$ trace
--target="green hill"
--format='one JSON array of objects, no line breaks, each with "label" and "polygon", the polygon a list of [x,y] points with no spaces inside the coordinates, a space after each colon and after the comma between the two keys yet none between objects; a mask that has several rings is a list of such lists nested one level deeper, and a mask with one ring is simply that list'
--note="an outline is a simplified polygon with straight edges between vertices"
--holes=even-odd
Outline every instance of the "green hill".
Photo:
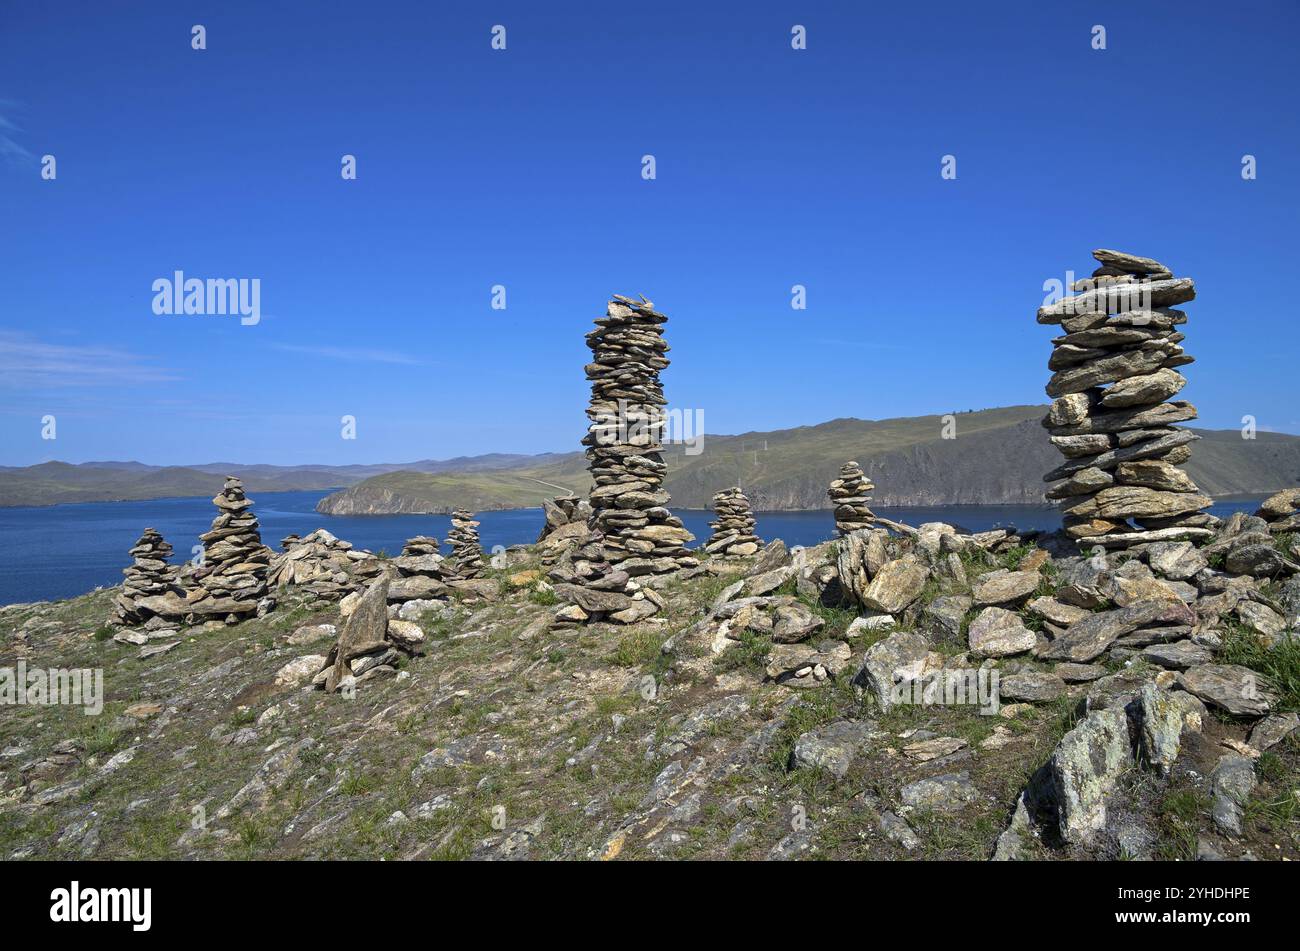
[{"label": "green hill", "polygon": [[[1042,406],[1020,406],[956,414],[956,438],[943,439],[944,416],[879,420],[838,419],[814,426],[727,436],[705,436],[701,453],[689,456],[682,445],[666,446],[667,487],[677,508],[707,508],[716,490],[740,484],[760,511],[828,508],[826,488],[844,461],[857,460],[876,484],[876,505],[1027,504],[1042,502],[1042,475],[1061,461],[1039,422],[1046,409]],[[329,514],[438,513],[462,506],[477,511],[538,505],[563,489],[584,495],[590,486],[582,453],[549,458],[547,463],[473,474],[396,472],[375,477],[323,499],[317,510]],[[1237,431],[1196,430],[1202,437],[1185,468],[1204,490],[1216,496],[1265,494],[1300,483],[1300,437],[1261,432],[1256,440],[1243,440]]]}]

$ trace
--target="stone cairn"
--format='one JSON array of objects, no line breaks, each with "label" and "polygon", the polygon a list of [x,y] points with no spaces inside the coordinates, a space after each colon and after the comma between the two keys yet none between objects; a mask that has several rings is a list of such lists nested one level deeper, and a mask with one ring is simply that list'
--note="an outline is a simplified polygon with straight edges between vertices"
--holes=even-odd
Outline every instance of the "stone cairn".
[{"label": "stone cairn", "polygon": [[592,509],[589,502],[574,495],[543,501],[545,522],[537,541],[537,550],[544,565],[553,565],[558,558],[567,551],[571,551],[589,538]]},{"label": "stone cairn", "polygon": [[833,506],[836,532],[840,536],[845,536],[857,530],[873,527],[878,520],[867,504],[871,499],[869,494],[876,487],[865,475],[858,462],[850,461],[841,466],[839,478],[832,481],[827,493]]},{"label": "stone cairn", "polygon": [[336,537],[322,527],[302,537],[292,533],[281,541],[283,552],[272,557],[268,575],[268,586],[277,589],[292,587],[302,588],[316,597],[328,600],[338,600],[378,573],[378,559],[369,552],[354,549],[352,544]]},{"label": "stone cairn", "polygon": [[390,564],[397,570],[400,576],[391,583],[388,593],[389,603],[404,605],[408,602],[417,602],[411,611],[418,611],[432,601],[447,599],[449,592],[445,580],[451,573],[448,563],[441,553],[439,541],[432,536],[416,536],[407,541],[400,556],[391,560]]},{"label": "stone cairn", "polygon": [[1277,534],[1300,532],[1300,488],[1282,490],[1265,500],[1255,514],[1266,521],[1270,532]]},{"label": "stone cairn", "polygon": [[190,612],[196,614],[224,614],[227,618],[256,613],[259,601],[266,596],[268,570],[272,552],[261,541],[257,517],[250,511],[252,504],[245,496],[241,480],[227,476],[223,490],[212,501],[219,511],[209,531],[199,536],[204,545],[202,565],[189,573],[187,597]]},{"label": "stone cairn", "polygon": [[1187,382],[1175,368],[1194,362],[1180,345],[1185,335],[1175,329],[1187,321],[1185,312],[1172,308],[1196,297],[1192,279],[1174,278],[1170,269],[1152,259],[1104,249],[1092,252],[1100,264],[1091,277],[1071,284],[1073,295],[1038,309],[1038,323],[1062,326],[1064,334],[1055,338],[1049,368],[1054,373],[1045,390],[1054,401],[1043,423],[1066,461],[1043,478],[1054,484],[1045,495],[1063,505],[1065,531],[1083,547],[1124,548],[1153,541],[1209,539],[1218,520],[1201,511],[1212,503],[1179,466],[1189,458],[1196,435],[1173,424],[1197,418],[1197,410],[1189,401],[1168,402]]},{"label": "stone cairn", "polygon": [[378,678],[396,676],[401,657],[416,655],[425,639],[423,631],[414,623],[389,617],[390,574],[382,573],[364,592],[358,591],[341,602],[342,627],[337,640],[325,658],[323,666],[313,679],[313,684],[332,693]]},{"label": "stone cairn", "polygon": [[594,360],[584,368],[592,390],[587,415],[591,423],[583,442],[595,486],[589,496],[593,510],[592,530],[600,536],[606,559],[631,575],[663,574],[699,564],[684,545],[694,538],[666,507],[670,495],[662,488],[667,469],[660,440],[667,424],[659,372],[669,365],[661,327],[668,318],[653,309],[653,303],[643,298],[639,302],[617,295],[607,305],[606,316],[595,321],[597,327],[586,338]]},{"label": "stone cairn", "polygon": [[750,501],[739,487],[732,487],[716,493],[712,503],[717,518],[709,524],[713,533],[704,546],[705,552],[727,556],[747,556],[755,554],[763,544],[755,532],[756,522]]},{"label": "stone cairn", "polygon": [[583,439],[592,479],[590,535],[575,537],[576,548],[564,551],[548,575],[564,605],[555,614],[559,623],[613,622],[631,624],[657,613],[666,603],[653,589],[636,578],[664,575],[682,568],[697,568],[700,562],[684,547],[693,537],[666,507],[670,497],[662,487],[667,468],[662,458],[661,438],[667,421],[659,371],[669,366],[661,328],[667,318],[653,310],[653,304],[643,298],[638,302],[616,295],[586,339],[594,360],[584,368],[592,387],[587,435]]},{"label": "stone cairn", "polygon": [[114,603],[117,619],[127,624],[140,624],[156,613],[147,606],[145,599],[165,594],[174,589],[178,569],[166,561],[173,553],[173,548],[155,528],[145,528],[142,535],[129,552],[134,562],[124,570],[125,579],[122,593],[115,597]]},{"label": "stone cairn", "polygon": [[482,577],[485,567],[483,554],[477,529],[480,523],[473,519],[473,514],[464,510],[454,510],[451,515],[451,529],[446,540],[452,551],[446,565],[455,577],[465,579]]}]

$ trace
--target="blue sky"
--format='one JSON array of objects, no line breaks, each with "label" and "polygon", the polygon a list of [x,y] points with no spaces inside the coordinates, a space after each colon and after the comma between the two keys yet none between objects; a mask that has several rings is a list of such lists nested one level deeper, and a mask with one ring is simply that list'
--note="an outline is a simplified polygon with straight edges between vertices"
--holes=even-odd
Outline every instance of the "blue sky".
[{"label": "blue sky", "polygon": [[[1184,345],[1199,361],[1185,371],[1205,427],[1237,427],[1248,413],[1265,429],[1300,432],[1295,372],[1300,340],[1286,282],[1295,265],[1300,198],[1294,39],[1300,19],[1296,3],[828,3],[171,3],[4,3],[0,25],[0,464],[131,458],[151,463],[403,461],[493,451],[573,450],[585,430],[584,336],[611,293],[646,294],[668,314],[673,365],[663,376],[671,405],[704,410],[706,431],[720,433],[1042,402],[1052,331],[1033,322],[1045,280],[1090,272],[1095,246],[1155,256],[1198,283]],[[153,314],[151,282],[179,269],[193,278],[260,278],[262,320]],[[791,285],[807,286],[807,310],[790,309]],[[357,180],[340,178],[341,155],[357,156]],[[207,50],[191,50],[191,25],[207,27]],[[791,50],[791,25],[807,27],[807,50]],[[1258,180],[1242,181],[1242,155],[1256,155]],[[339,438],[342,415],[357,417],[357,439]],[[507,50],[490,49],[492,25],[506,26]],[[507,310],[490,309],[492,285],[506,286]],[[56,156],[57,179],[40,179],[42,155]],[[940,177],[941,156],[957,156],[957,179]],[[57,440],[41,439],[43,415],[57,417]],[[642,155],[655,155],[657,179],[641,179]],[[1106,50],[1091,49],[1093,25],[1106,27]]]}]

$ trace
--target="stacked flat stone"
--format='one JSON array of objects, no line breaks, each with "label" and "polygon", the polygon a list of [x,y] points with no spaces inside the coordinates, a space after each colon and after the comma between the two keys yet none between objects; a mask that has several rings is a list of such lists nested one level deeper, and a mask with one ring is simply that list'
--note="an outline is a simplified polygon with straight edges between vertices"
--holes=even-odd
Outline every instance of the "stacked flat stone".
[{"label": "stacked flat stone", "polygon": [[855,460],[841,465],[840,477],[831,482],[828,492],[834,511],[836,532],[841,537],[858,530],[873,527],[878,520],[867,504],[871,499],[870,493],[875,487]]},{"label": "stacked flat stone", "polygon": [[404,543],[401,557],[418,557],[437,556],[441,559],[440,541],[436,538],[429,536],[415,536]]},{"label": "stacked flat stone", "polygon": [[569,495],[542,502],[545,520],[537,541],[539,543],[543,542],[560,530],[578,523],[585,524],[590,520],[592,513],[591,505],[585,500],[575,495]]},{"label": "stacked flat stone", "polygon": [[1266,521],[1270,532],[1277,534],[1300,532],[1300,487],[1281,491],[1267,498],[1255,514]]},{"label": "stacked flat stone", "polygon": [[283,552],[273,556],[268,573],[268,586],[277,589],[292,587],[301,588],[322,599],[339,600],[377,573],[379,560],[370,552],[354,549],[351,543],[339,539],[324,529],[317,529],[303,538],[293,533],[281,541]]},{"label": "stacked flat stone", "polygon": [[190,589],[187,594],[190,612],[196,614],[219,614],[236,617],[256,612],[259,601],[266,595],[268,571],[272,553],[261,541],[258,520],[251,510],[252,502],[245,497],[241,480],[227,476],[222,492],[212,499],[219,512],[209,531],[200,536],[204,548],[201,566],[188,575]]},{"label": "stacked flat stone", "polygon": [[1217,520],[1202,511],[1212,503],[1179,466],[1189,458],[1196,435],[1175,425],[1196,418],[1196,408],[1188,401],[1170,401],[1187,382],[1175,368],[1195,362],[1181,347],[1186,313],[1173,307],[1196,297],[1192,279],[1174,277],[1170,269],[1152,259],[1103,249],[1092,252],[1100,264],[1090,277],[1070,286],[1074,295],[1038,309],[1037,322],[1061,326],[1065,333],[1054,339],[1049,367],[1054,373],[1045,390],[1054,401],[1043,423],[1066,461],[1043,478],[1056,484],[1045,494],[1062,505],[1064,530],[1084,547],[1123,548],[1147,542],[1208,539]]},{"label": "stacked flat stone", "polygon": [[390,585],[388,597],[390,603],[402,604],[412,601],[444,600],[449,594],[445,581],[453,572],[453,568],[441,554],[439,540],[429,536],[416,536],[407,541],[400,556],[388,562],[397,569],[399,576]]},{"label": "stacked flat stone", "polygon": [[755,532],[756,522],[750,502],[739,487],[731,487],[715,494],[712,505],[717,518],[709,524],[713,533],[703,547],[708,553],[726,556],[747,556],[755,554],[763,544]]},{"label": "stacked flat stone", "polygon": [[667,316],[655,311],[651,302],[642,298],[639,302],[617,295],[607,305],[606,316],[595,321],[597,327],[586,338],[594,360],[584,368],[591,385],[588,434],[583,439],[594,485],[590,496],[593,531],[602,536],[606,559],[632,575],[662,574],[699,564],[684,545],[694,538],[667,508],[669,496],[662,486],[668,468],[663,460],[661,440],[666,426],[665,401],[658,373],[669,365],[662,328]]},{"label": "stacked flat stone", "polygon": [[174,588],[177,576],[177,568],[166,561],[173,553],[173,547],[153,528],[145,528],[142,535],[129,552],[134,562],[124,570],[125,579],[122,593],[114,598],[114,607],[118,619],[125,624],[140,624],[155,614],[144,602],[147,598],[166,594]]},{"label": "stacked flat stone", "polygon": [[591,505],[585,500],[571,495],[544,501],[545,522],[536,544],[536,552],[545,566],[552,566],[562,554],[588,542],[590,535]]},{"label": "stacked flat stone", "polygon": [[401,657],[417,654],[425,639],[423,630],[415,623],[389,617],[390,589],[391,576],[386,572],[381,574],[363,591],[358,591],[339,604],[342,627],[337,640],[325,658],[325,663],[314,678],[313,683],[331,693],[375,679],[396,676]]},{"label": "stacked flat stone", "polygon": [[448,560],[447,566],[455,577],[465,579],[481,577],[485,568],[483,554],[477,529],[480,523],[473,519],[473,514],[464,510],[454,510],[451,515],[451,529],[448,535],[447,542],[451,549],[451,554]]}]

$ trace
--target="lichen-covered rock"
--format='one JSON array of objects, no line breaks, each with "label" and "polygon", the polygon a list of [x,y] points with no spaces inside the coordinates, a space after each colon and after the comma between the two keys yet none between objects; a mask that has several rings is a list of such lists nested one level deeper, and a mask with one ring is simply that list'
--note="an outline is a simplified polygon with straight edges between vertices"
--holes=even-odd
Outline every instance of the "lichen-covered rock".
[{"label": "lichen-covered rock", "polygon": [[1067,841],[1075,843],[1086,842],[1105,825],[1107,801],[1120,777],[1133,763],[1133,751],[1130,741],[1127,713],[1120,706],[1090,713],[1065,735],[1051,757],[1048,768],[1057,809],[1061,836]]},{"label": "lichen-covered rock", "polygon": [[883,713],[895,706],[897,685],[918,680],[934,667],[929,643],[925,637],[915,632],[897,632],[869,647],[857,679],[868,690]]}]

